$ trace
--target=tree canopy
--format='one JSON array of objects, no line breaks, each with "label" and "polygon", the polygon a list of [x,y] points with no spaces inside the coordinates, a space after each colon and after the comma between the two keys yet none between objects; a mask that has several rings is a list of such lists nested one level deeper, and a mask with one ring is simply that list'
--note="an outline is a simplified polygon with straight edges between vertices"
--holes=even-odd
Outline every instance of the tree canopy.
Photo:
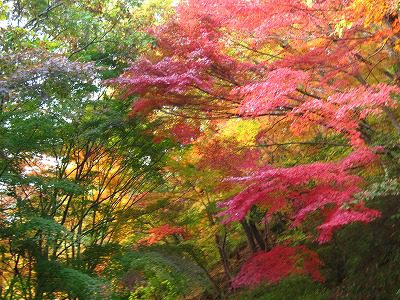
[{"label": "tree canopy", "polygon": [[315,0],[189,0],[175,1],[143,0],[13,1],[0,1],[0,288],[1,299],[296,299],[394,299],[400,295],[398,266],[400,262],[399,217],[400,101],[400,5],[399,1]]}]

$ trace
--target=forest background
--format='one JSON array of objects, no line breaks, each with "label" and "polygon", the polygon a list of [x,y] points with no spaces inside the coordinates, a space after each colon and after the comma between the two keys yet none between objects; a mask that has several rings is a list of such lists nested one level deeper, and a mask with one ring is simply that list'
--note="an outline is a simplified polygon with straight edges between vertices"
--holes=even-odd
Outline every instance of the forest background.
[{"label": "forest background", "polygon": [[185,1],[137,0],[30,0],[2,0],[0,7],[0,299],[321,299],[395,299],[400,297],[400,211],[399,199],[400,144],[400,41],[399,2],[386,0],[281,0],[189,0]]}]

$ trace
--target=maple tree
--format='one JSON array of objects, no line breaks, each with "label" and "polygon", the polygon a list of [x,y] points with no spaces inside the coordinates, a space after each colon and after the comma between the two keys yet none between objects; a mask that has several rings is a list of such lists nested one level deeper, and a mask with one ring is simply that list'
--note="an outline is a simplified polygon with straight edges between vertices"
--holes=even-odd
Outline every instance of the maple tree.
[{"label": "maple tree", "polygon": [[[266,219],[277,213],[286,214],[294,227],[306,221],[308,215],[318,213],[324,216],[318,226],[320,242],[329,242],[335,229],[354,222],[370,222],[381,215],[378,211],[365,207],[363,200],[355,197],[362,191],[362,178],[354,173],[354,169],[364,168],[379,159],[375,153],[385,149],[373,147],[367,123],[378,118],[390,124],[394,130],[400,133],[400,124],[393,110],[397,110],[400,89],[397,85],[398,69],[397,41],[399,33],[396,1],[380,1],[374,4],[358,1],[309,1],[287,0],[277,3],[273,1],[224,1],[191,0],[179,3],[174,19],[151,30],[156,39],[157,47],[155,53],[137,61],[119,77],[109,82],[120,90],[123,96],[140,95],[133,103],[133,114],[148,114],[155,110],[163,113],[189,118],[220,119],[236,117],[247,118],[270,118],[283,115],[292,137],[336,136],[348,141],[349,151],[336,162],[317,162],[284,168],[271,166],[266,158],[265,166],[247,176],[228,179],[233,182],[251,184],[246,189],[222,204],[226,209],[220,214],[227,217],[225,222],[242,221],[255,205],[267,207]],[[223,161],[219,156],[209,164],[218,164]],[[218,150],[211,148],[206,150],[215,155]],[[283,248],[274,248],[271,252]],[[245,270],[240,276],[246,276]]]},{"label": "maple tree", "polygon": [[[323,281],[323,279],[318,269],[321,262],[315,252],[310,251],[303,246],[293,247],[294,248],[288,247],[278,246],[268,252],[260,252],[252,256],[246,264],[242,268],[232,283],[235,288],[243,285],[248,286],[256,285],[265,280],[273,283],[278,281],[290,274],[300,274],[304,273],[309,275],[316,280]],[[296,265],[298,260],[302,260],[301,265],[303,266]]]},{"label": "maple tree", "polygon": [[171,227],[170,225],[166,224],[161,226],[152,228],[148,231],[149,235],[148,237],[140,241],[140,243],[151,245],[160,241],[167,236],[171,235],[180,234],[184,234],[185,232],[184,228],[178,227]]}]

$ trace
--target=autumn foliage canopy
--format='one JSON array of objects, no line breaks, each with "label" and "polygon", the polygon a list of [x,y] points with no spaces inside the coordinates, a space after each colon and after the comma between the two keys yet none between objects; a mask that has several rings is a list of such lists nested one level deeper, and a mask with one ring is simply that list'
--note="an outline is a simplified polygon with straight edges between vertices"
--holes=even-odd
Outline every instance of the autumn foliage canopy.
[{"label": "autumn foliage canopy", "polygon": [[149,300],[223,299],[242,300],[284,299],[397,299],[400,290],[400,0],[58,0],[0,0],[0,299]]},{"label": "autumn foliage canopy", "polygon": [[[396,1],[323,0],[319,1],[285,0],[281,1],[259,0],[186,0],[178,5],[174,18],[162,25],[148,29],[155,40],[155,50],[136,62],[119,77],[108,83],[118,88],[123,97],[139,95],[133,102],[132,115],[148,116],[155,113],[168,115],[181,121],[170,129],[184,145],[194,142],[207,132],[203,129],[194,129],[191,120],[204,120],[203,124],[213,125],[231,118],[256,119],[264,125],[255,146],[264,147],[273,146],[274,142],[269,138],[275,119],[284,120],[276,130],[283,132],[278,143],[315,141],[322,138],[338,138],[347,150],[333,158],[284,165],[275,164],[271,157],[255,155],[250,169],[235,174],[227,172],[222,184],[227,183],[243,189],[220,203],[220,221],[226,224],[245,220],[254,206],[266,208],[265,223],[278,213],[287,217],[290,228],[303,228],[307,232],[308,242],[326,243],[330,241],[335,231],[348,224],[356,222],[369,223],[380,216],[380,212],[367,207],[362,196],[365,181],[362,175],[372,169],[379,169],[379,155],[385,152],[384,148],[371,142],[367,121],[380,118],[399,133],[400,127],[392,112],[398,108],[399,78],[398,68],[390,68],[398,57],[400,28]],[[235,287],[258,284],[263,281],[273,283],[291,274],[306,274],[317,280],[323,280],[318,268],[322,265],[316,254],[304,246],[297,246],[286,242],[267,251],[254,254],[231,283]],[[206,157],[210,166],[219,164],[223,155],[215,156],[218,152],[212,147],[202,157]],[[231,147],[226,147],[225,152],[229,154]],[[310,218],[314,227],[310,229]]]}]

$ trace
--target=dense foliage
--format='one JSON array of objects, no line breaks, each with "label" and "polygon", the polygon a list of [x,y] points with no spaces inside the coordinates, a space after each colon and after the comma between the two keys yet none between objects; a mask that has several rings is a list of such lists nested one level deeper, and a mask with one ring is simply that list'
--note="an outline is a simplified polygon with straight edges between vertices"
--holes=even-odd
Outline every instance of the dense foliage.
[{"label": "dense foliage", "polygon": [[314,0],[193,0],[171,1],[145,0],[11,1],[0,1],[0,299],[378,299],[400,298],[400,239],[399,172],[400,26],[398,1]]}]

